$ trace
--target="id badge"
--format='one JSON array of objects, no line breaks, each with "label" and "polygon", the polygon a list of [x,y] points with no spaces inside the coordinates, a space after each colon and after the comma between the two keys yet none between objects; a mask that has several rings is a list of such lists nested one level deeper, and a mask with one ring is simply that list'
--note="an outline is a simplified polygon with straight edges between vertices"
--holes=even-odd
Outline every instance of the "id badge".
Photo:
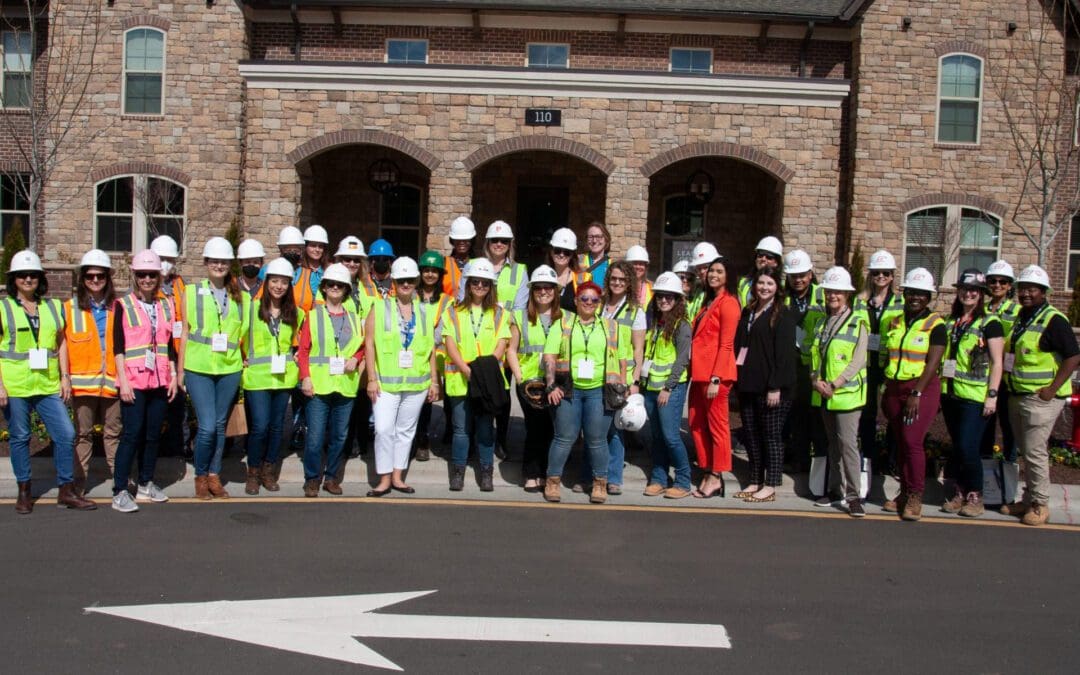
[{"label": "id badge", "polygon": [[748,353],[748,347],[741,347],[736,358],[736,365],[740,366],[744,365],[745,360]]},{"label": "id badge", "polygon": [[1008,373],[1012,373],[1014,368],[1015,357],[1015,353],[1004,353],[1004,363],[1003,368],[1004,372]]},{"label": "id badge", "polygon": [[47,349],[29,349],[29,365],[31,370],[48,370],[48,360]]},{"label": "id badge", "polygon": [[199,295],[205,296],[209,296],[213,294],[212,293],[210,289],[205,287],[199,287],[197,291]]},{"label": "id badge", "polygon": [[152,370],[156,369],[156,352],[148,350],[144,355],[144,363],[143,365],[145,370]]},{"label": "id badge", "polygon": [[876,352],[880,350],[880,341],[881,337],[880,334],[868,334],[868,350]]},{"label": "id badge", "polygon": [[413,368],[414,362],[414,353],[407,350],[403,350],[398,353],[398,367],[404,369],[409,369]]},{"label": "id badge", "polygon": [[943,362],[942,369],[942,377],[949,379],[955,378],[957,370],[957,363],[955,359],[948,359]]},{"label": "id badge", "polygon": [[276,375],[285,374],[286,370],[286,354],[271,355],[270,374]]},{"label": "id badge", "polygon": [[332,375],[343,375],[345,372],[345,359],[342,357],[329,357],[329,373]]},{"label": "id badge", "polygon": [[595,362],[591,359],[580,359],[577,363],[577,378],[584,380],[592,379],[595,374]]},{"label": "id badge", "polygon": [[651,370],[652,364],[653,363],[651,359],[645,359],[642,364],[641,373],[641,378],[647,378]]},{"label": "id badge", "polygon": [[212,336],[212,352],[226,352],[228,348],[228,335],[224,333],[214,333]]},{"label": "id badge", "polygon": [[172,325],[172,338],[178,338],[182,337],[183,325],[182,321],[174,321]]}]

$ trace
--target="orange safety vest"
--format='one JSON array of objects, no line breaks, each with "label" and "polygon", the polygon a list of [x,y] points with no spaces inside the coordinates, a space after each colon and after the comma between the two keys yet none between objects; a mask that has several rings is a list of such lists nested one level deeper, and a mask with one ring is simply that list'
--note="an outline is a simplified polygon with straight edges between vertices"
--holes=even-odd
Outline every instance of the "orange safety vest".
[{"label": "orange safety vest", "polygon": [[311,281],[312,269],[304,267],[301,269],[299,278],[293,285],[293,293],[296,306],[304,310],[307,314],[316,303],[317,288],[313,288]]},{"label": "orange safety vest", "polygon": [[112,307],[107,307],[104,354],[95,321],[92,312],[79,309],[76,297],[64,302],[65,325],[64,335],[68,350],[72,392],[73,396],[90,396],[113,398],[117,397],[116,380],[116,367],[113,349],[113,334],[115,313]]},{"label": "orange safety vest", "polygon": [[[171,298],[159,289],[158,299],[171,299],[172,305],[171,309],[174,317],[173,321],[182,324],[184,317],[184,301],[186,285],[183,279],[180,275],[175,275],[169,283],[172,289],[172,294]],[[174,347],[179,354],[180,351],[180,336],[173,339]]]},{"label": "orange safety vest", "polygon": [[446,270],[442,281],[444,294],[456,298],[461,279],[462,270],[452,256],[445,257]]}]

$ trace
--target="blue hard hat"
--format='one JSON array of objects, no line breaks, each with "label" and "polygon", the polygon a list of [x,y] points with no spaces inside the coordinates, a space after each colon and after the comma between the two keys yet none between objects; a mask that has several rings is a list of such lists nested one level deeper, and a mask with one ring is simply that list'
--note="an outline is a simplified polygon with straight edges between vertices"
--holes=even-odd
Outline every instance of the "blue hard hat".
[{"label": "blue hard hat", "polygon": [[394,257],[393,249],[390,243],[381,238],[374,241],[368,250],[369,257],[377,257],[381,256],[390,257]]}]

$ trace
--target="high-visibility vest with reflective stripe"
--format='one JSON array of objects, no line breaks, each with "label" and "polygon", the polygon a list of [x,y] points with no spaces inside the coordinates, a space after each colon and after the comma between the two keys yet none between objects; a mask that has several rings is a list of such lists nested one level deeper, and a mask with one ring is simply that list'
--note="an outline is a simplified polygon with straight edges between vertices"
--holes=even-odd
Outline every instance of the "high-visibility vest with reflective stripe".
[{"label": "high-visibility vest with reflective stripe", "polygon": [[[1014,330],[1005,334],[1005,354],[1015,354],[1012,372],[1005,375],[1011,392],[1019,394],[1031,394],[1051,384],[1056,375],[1062,359],[1057,352],[1045,352],[1039,346],[1039,342],[1053,316],[1065,316],[1060,311],[1046,303],[1028,327],[1015,339]],[[1056,392],[1056,396],[1063,397],[1072,395],[1072,385],[1070,380],[1066,380]]]},{"label": "high-visibility vest with reflective stripe", "polygon": [[[169,344],[172,334],[172,323],[174,314],[171,299],[157,299],[156,304],[156,331],[154,331],[149,316],[133,293],[120,298],[121,316],[119,317],[124,333],[124,371],[129,384],[134,390],[146,390],[169,386],[172,378],[169,366]],[[153,349],[155,368],[146,368],[146,355]]]},{"label": "high-visibility vest with reflective stripe", "polygon": [[456,297],[461,280],[462,270],[454,257],[449,255],[445,257],[445,272],[442,279],[443,293],[448,296],[456,298]]},{"label": "high-visibility vest with reflective stripe", "polygon": [[67,346],[69,367],[73,396],[117,397],[116,380],[116,367],[113,349],[113,335],[114,315],[113,306],[106,307],[106,318],[104,348],[92,312],[79,308],[77,298],[72,298],[64,303],[65,321],[65,341]]},{"label": "high-visibility vest with reflective stripe", "polygon": [[[171,289],[171,295],[165,293],[159,287],[158,298],[171,301],[174,314],[173,322],[183,322],[185,315],[185,298],[186,284],[180,275],[174,275],[169,282],[162,281],[162,289],[167,283]],[[175,349],[179,354],[181,347],[181,338],[179,332],[173,339]]]},{"label": "high-visibility vest with reflective stripe", "polygon": [[[825,344],[827,320],[819,321],[810,340],[811,369],[822,380],[830,383],[835,382],[854,359],[860,334],[869,332],[869,317],[861,310],[852,310],[830,340]],[[833,396],[825,402],[826,409],[836,411],[850,411],[864,407],[867,399],[867,369],[865,359],[864,364],[857,374],[834,391]],[[812,392],[812,406],[821,407],[823,401],[815,388]]]},{"label": "high-visibility vest with reflective stripe", "polygon": [[[207,375],[218,375],[239,372],[242,368],[242,359],[239,346],[244,326],[242,307],[226,292],[228,314],[221,318],[209,281],[204,279],[198,283],[187,287],[185,293],[185,314],[189,332],[184,355],[183,369]],[[212,352],[212,339],[214,334],[219,332],[227,335],[227,348],[225,352]]]},{"label": "high-visibility vest with reflective stripe", "polygon": [[[800,353],[801,362],[804,366],[811,364],[811,346],[814,332],[820,322],[824,320],[826,313],[825,305],[824,290],[819,286],[811,284],[807,309],[800,325],[802,332],[802,340],[798,346]],[[792,307],[795,303],[789,295],[786,299],[787,306]]]},{"label": "high-visibility vest with reflective stripe", "polygon": [[1006,298],[996,309],[991,309],[988,303],[986,307],[987,312],[996,316],[1001,321],[1004,333],[1007,336],[1011,331],[1014,324],[1018,318],[1020,309],[1020,305],[1016,302]]},{"label": "high-visibility vest with reflective stripe", "polygon": [[983,315],[972,322],[963,333],[958,343],[954,341],[954,329],[958,320],[950,317],[946,322],[949,333],[949,340],[945,358],[955,360],[956,364],[955,376],[947,379],[945,383],[945,392],[956,397],[980,403],[985,401],[988,388],[990,365],[987,342],[984,336],[986,327],[994,323],[1000,324],[1000,320],[994,315]]},{"label": "high-visibility vest with reflective stripe", "polygon": [[[904,311],[904,304],[903,297],[899,294],[890,292],[883,307],[877,322],[870,321],[870,333],[884,336],[895,318],[902,315]],[[869,319],[873,315],[868,300],[861,298],[856,298],[852,307],[857,311],[864,311]],[[869,350],[873,353],[878,353],[884,345],[879,343],[879,350]]]},{"label": "high-visibility vest with reflective stripe", "polygon": [[[594,362],[603,360],[605,383],[619,383],[623,381],[622,375],[626,370],[627,364],[620,351],[619,327],[616,321],[599,317],[594,320],[598,322],[606,337],[603,356],[590,352],[592,339],[583,339],[583,347],[584,351],[580,353],[582,357],[586,355],[593,357]],[[573,329],[578,320],[576,315],[564,313],[561,322],[561,334],[560,349],[556,359],[556,373],[564,378],[571,377],[575,388],[586,389],[582,382],[578,380],[576,368],[572,374],[571,360],[574,360],[573,343]],[[591,338],[591,331],[587,337]]]},{"label": "high-visibility vest with reflective stripe", "polygon": [[318,294],[318,287],[312,284],[312,276],[313,270],[310,268],[302,267],[292,289],[295,303],[297,307],[308,313],[316,303]]},{"label": "high-visibility vest with reflective stripe", "polygon": [[371,308],[376,301],[396,297],[396,284],[392,281],[388,289],[384,293],[369,277],[366,281],[358,280],[359,315],[362,319],[366,317]]},{"label": "high-visibility vest with reflective stripe", "polygon": [[[246,390],[274,390],[295,388],[298,381],[298,368],[293,351],[297,338],[297,331],[287,323],[280,322],[276,339],[268,324],[259,317],[260,299],[245,297],[243,311],[247,318],[245,336],[242,345],[245,365],[242,376],[242,388]],[[285,355],[285,373],[271,373],[274,355]],[[305,315],[304,311],[297,308],[297,326],[302,325]]]},{"label": "high-visibility vest with reflective stripe", "polygon": [[330,358],[341,358],[347,360],[354,356],[363,344],[363,324],[356,313],[346,310],[344,315],[350,334],[344,344],[337,344],[330,314],[324,305],[316,305],[309,316],[311,339],[311,349],[309,355],[309,374],[315,394],[320,395],[339,393],[347,397],[356,397],[359,388],[361,372],[359,367],[351,373],[330,375]]},{"label": "high-visibility vest with reflective stripe", "polygon": [[498,275],[495,286],[497,303],[507,310],[512,310],[518,289],[522,283],[527,283],[528,275],[526,266],[521,263],[508,262],[503,266]]},{"label": "high-visibility vest with reflective stripe", "polygon": [[619,337],[620,341],[621,357],[627,360],[627,366],[633,369],[636,365],[633,350],[632,336],[634,321],[642,309],[637,305],[632,306],[625,299],[623,303],[610,318],[618,324],[620,333]]},{"label": "high-visibility vest with reflective stripe", "polygon": [[888,327],[884,340],[885,349],[881,352],[887,359],[885,366],[885,376],[889,379],[905,381],[921,377],[924,371],[929,350],[931,332],[938,326],[944,326],[944,322],[938,314],[931,313],[907,326],[903,313],[896,317]]},{"label": "high-visibility vest with reflective stripe", "polygon": [[439,378],[442,380],[444,376],[446,363],[449,361],[445,346],[445,342],[441,337],[441,332],[443,329],[443,321],[446,315],[446,310],[454,301],[453,297],[445,294],[439,294],[437,302],[428,302],[427,305],[434,305],[434,314],[433,321],[434,329],[437,339],[434,347],[436,354],[436,367]]},{"label": "high-visibility vest with reflective stripe", "polygon": [[705,294],[703,290],[698,290],[691,299],[687,302],[687,315],[692,325],[696,322],[698,315],[701,311],[703,309]]},{"label": "high-visibility vest with reflective stripe", "polygon": [[647,279],[642,281],[639,290],[639,304],[643,307],[648,307],[653,295],[653,283]]},{"label": "high-visibility vest with reflective stripe", "polygon": [[744,276],[739,279],[737,290],[737,298],[740,302],[740,306],[744,308],[749,305],[751,299],[752,289],[752,283],[749,277]]},{"label": "high-visibility vest with reflective stripe", "polygon": [[[60,390],[60,376],[58,354],[58,336],[64,329],[62,309],[58,300],[45,299],[38,301],[39,330],[37,342],[33,337],[27,317],[21,303],[11,298],[4,298],[2,302],[3,310],[3,336],[0,340],[0,373],[4,385],[10,397],[23,398],[32,396],[58,394]],[[47,353],[47,368],[42,370],[30,370],[30,349],[44,348]]]},{"label": "high-visibility vest with reflective stripe", "polygon": [[[434,329],[436,314],[433,308],[413,297],[412,308],[415,326],[412,340],[407,349],[402,344],[398,303],[396,298],[387,298],[373,305],[374,343],[376,354],[376,370],[380,386],[383,390],[394,393],[424,391],[431,385],[431,369],[430,358],[434,348]],[[407,369],[400,366],[399,353],[412,352],[412,366]]]},{"label": "high-visibility vest with reflective stripe", "polygon": [[[460,310],[467,314],[465,322],[461,321],[458,305],[451,304],[444,319],[444,332],[447,320],[452,329],[452,336],[462,359],[467,365],[482,355],[492,355],[497,347],[498,341],[497,337],[509,315],[502,307],[496,305],[493,311],[485,310],[481,320],[479,335],[474,336],[471,319],[471,307]],[[468,390],[468,382],[463,373],[459,371],[457,365],[448,357],[445,363],[446,396],[465,396]],[[462,329],[463,323],[467,324],[467,330]]]},{"label": "high-visibility vest with reflective stripe", "polygon": [[579,267],[590,275],[590,279],[596,279],[599,286],[603,287],[606,280],[607,271],[610,269],[610,259],[607,253],[603,254],[598,260],[592,260],[590,252],[578,255]]},{"label": "high-visibility vest with reflective stripe", "polygon": [[514,321],[519,330],[520,336],[517,352],[518,360],[523,380],[527,380],[542,377],[543,369],[543,352],[547,336],[539,316],[534,323],[528,323],[527,309],[514,311]]},{"label": "high-visibility vest with reflective stripe", "polygon": [[[669,379],[673,365],[678,355],[674,343],[666,337],[654,326],[648,330],[646,337],[646,345],[652,345],[645,357],[647,361],[651,360],[646,386],[648,391],[658,391],[662,389]],[[689,362],[680,377],[679,383],[685,383],[688,379]],[[678,322],[672,335],[678,330]]]}]

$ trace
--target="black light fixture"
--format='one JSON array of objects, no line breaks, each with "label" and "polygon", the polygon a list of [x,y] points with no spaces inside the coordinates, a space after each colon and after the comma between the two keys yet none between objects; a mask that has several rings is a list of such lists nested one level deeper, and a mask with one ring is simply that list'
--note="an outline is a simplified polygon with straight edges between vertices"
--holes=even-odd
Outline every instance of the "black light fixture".
[{"label": "black light fixture", "polygon": [[1009,21],[1007,24],[1007,32],[1010,36],[1017,30],[1018,26],[1017,22],[1013,21]]},{"label": "black light fixture", "polygon": [[907,31],[911,28],[912,22],[912,17],[908,16],[903,17],[901,22],[902,30]]},{"label": "black light fixture", "polygon": [[710,174],[700,169],[690,175],[686,182],[686,193],[700,203],[705,204],[711,200],[715,191],[715,186],[714,181]]},{"label": "black light fixture", "polygon": [[381,194],[388,194],[398,187],[400,183],[400,171],[397,165],[389,159],[384,158],[377,160],[370,165],[368,171],[368,181],[371,188]]}]

